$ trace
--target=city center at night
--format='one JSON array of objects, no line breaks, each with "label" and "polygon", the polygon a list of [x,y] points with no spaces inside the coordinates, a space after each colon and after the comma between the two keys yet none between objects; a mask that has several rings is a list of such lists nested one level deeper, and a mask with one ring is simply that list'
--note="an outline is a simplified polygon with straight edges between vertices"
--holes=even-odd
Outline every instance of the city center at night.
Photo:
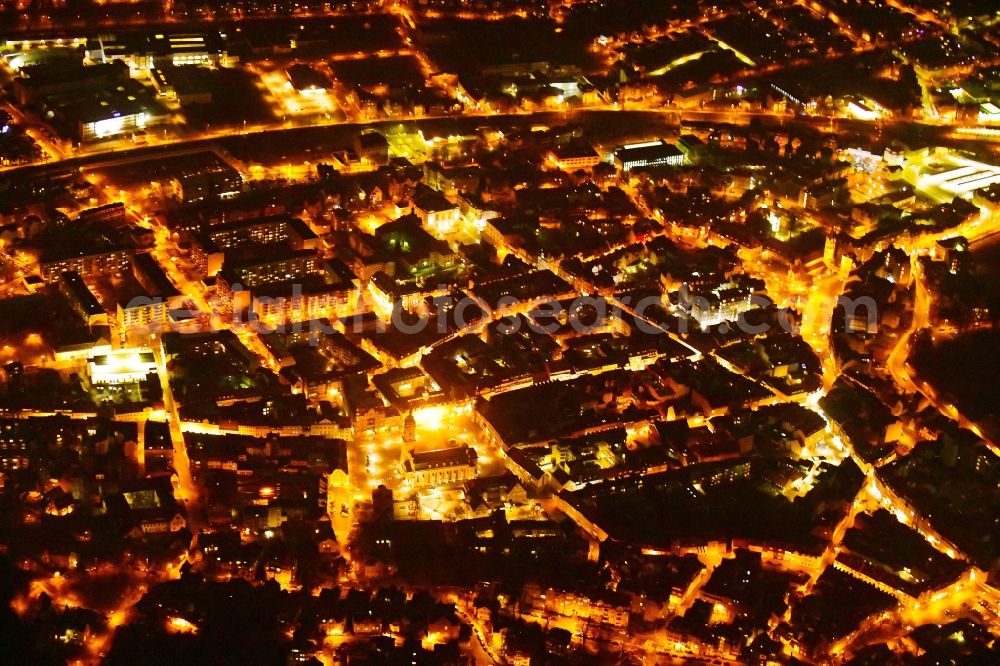
[{"label": "city center at night", "polygon": [[98,666],[578,666],[713,665],[919,666],[1000,664],[1000,4],[983,0],[0,0],[0,664]]}]

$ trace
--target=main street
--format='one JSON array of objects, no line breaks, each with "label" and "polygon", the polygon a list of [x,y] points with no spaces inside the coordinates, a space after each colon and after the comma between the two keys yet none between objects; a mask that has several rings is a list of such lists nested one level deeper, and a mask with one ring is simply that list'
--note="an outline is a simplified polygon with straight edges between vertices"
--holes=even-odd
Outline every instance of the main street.
[{"label": "main street", "polygon": [[[914,286],[914,304],[912,321],[907,331],[901,335],[890,353],[886,363],[887,368],[897,385],[906,393],[919,393],[939,412],[956,423],[959,427],[967,429],[984,441],[993,452],[1000,456],[1000,446],[986,436],[980,426],[963,415],[954,403],[943,399],[927,381],[919,378],[909,361],[910,354],[914,337],[921,331],[932,329],[931,310],[932,299],[922,268],[919,251],[925,251],[932,241],[926,239],[921,250],[911,252],[911,273]],[[994,235],[997,222],[985,223],[986,217],[982,216],[967,226],[967,238],[975,240]],[[962,234],[952,232],[948,236]]]},{"label": "main street", "polygon": [[163,141],[148,145],[129,145],[122,141],[98,144],[77,150],[74,154],[40,164],[0,168],[0,176],[26,177],[61,170],[106,168],[195,153],[218,145],[228,150],[243,149],[253,151],[254,145],[292,145],[313,138],[346,146],[365,127],[385,131],[401,125],[413,133],[420,131],[426,136],[471,135],[484,124],[504,131],[517,126],[551,125],[574,122],[598,135],[616,133],[637,135],[641,134],[674,136],[679,133],[680,124],[703,122],[749,125],[753,121],[765,127],[811,128],[820,131],[834,131],[840,136],[873,139],[880,134],[885,138],[916,132],[938,145],[965,145],[974,141],[952,138],[952,127],[940,125],[916,125],[912,123],[883,123],[803,115],[797,116],[761,111],[739,110],[693,110],[670,108],[634,110],[618,108],[616,104],[565,111],[545,111],[498,114],[487,111],[464,112],[460,115],[430,116],[415,118],[381,119],[364,122],[317,119],[304,119],[301,126],[289,126],[285,123],[238,128],[221,127],[209,132],[180,132]]}]

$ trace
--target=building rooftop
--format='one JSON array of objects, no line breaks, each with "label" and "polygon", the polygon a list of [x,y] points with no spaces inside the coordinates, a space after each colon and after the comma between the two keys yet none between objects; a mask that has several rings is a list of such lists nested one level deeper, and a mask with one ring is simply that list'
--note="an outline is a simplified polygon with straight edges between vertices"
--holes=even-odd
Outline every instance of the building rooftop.
[{"label": "building rooftop", "polygon": [[417,452],[410,452],[404,462],[404,466],[407,471],[418,471],[450,467],[476,465],[477,455],[474,449],[467,445],[429,451]]},{"label": "building rooftop", "polygon": [[413,198],[414,205],[417,209],[425,211],[429,213],[440,212],[455,209],[457,205],[448,200],[442,193],[422,183],[417,185]]},{"label": "building rooftop", "polygon": [[678,158],[683,157],[682,151],[674,145],[661,140],[625,145],[615,151],[615,158],[621,162],[654,162],[668,158]]}]

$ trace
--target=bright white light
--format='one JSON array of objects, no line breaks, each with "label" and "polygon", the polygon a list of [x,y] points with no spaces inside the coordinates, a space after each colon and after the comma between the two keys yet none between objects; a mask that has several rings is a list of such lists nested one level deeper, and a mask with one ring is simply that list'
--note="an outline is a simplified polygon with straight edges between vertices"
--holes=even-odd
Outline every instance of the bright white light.
[{"label": "bright white light", "polygon": [[862,120],[876,120],[879,116],[878,112],[858,102],[850,101],[847,106],[850,113],[855,117]]},{"label": "bright white light", "polygon": [[167,622],[167,629],[172,633],[197,633],[198,627],[186,619],[179,617],[171,617]]},{"label": "bright white light", "polygon": [[662,143],[660,140],[654,140],[640,143],[628,144],[622,146],[622,149],[632,149],[649,147],[658,146]]},{"label": "bright white light", "polygon": [[94,356],[89,359],[89,364],[92,382],[96,384],[114,384],[141,381],[149,374],[156,371],[156,363],[151,349],[123,349],[112,351],[102,356]]},{"label": "bright white light", "polygon": [[443,406],[427,406],[419,409],[413,412],[414,421],[418,426],[434,430],[440,429],[444,425],[444,420],[448,412]]},{"label": "bright white light", "polygon": [[96,136],[101,137],[113,136],[122,132],[124,125],[125,118],[122,116],[115,117],[98,120],[93,122],[94,132]]}]

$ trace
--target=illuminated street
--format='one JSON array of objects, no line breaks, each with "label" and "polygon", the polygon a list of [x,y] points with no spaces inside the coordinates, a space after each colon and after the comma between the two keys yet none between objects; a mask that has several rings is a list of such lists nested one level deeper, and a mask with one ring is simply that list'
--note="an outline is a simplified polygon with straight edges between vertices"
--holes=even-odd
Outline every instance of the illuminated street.
[{"label": "illuminated street", "polygon": [[992,384],[1000,354],[997,238],[1000,234],[1000,24],[983,2],[931,0],[659,3],[651,0],[427,2],[82,3],[0,3],[0,573],[8,583],[0,662],[94,664],[766,664],[994,663],[999,650],[1000,404]]}]

